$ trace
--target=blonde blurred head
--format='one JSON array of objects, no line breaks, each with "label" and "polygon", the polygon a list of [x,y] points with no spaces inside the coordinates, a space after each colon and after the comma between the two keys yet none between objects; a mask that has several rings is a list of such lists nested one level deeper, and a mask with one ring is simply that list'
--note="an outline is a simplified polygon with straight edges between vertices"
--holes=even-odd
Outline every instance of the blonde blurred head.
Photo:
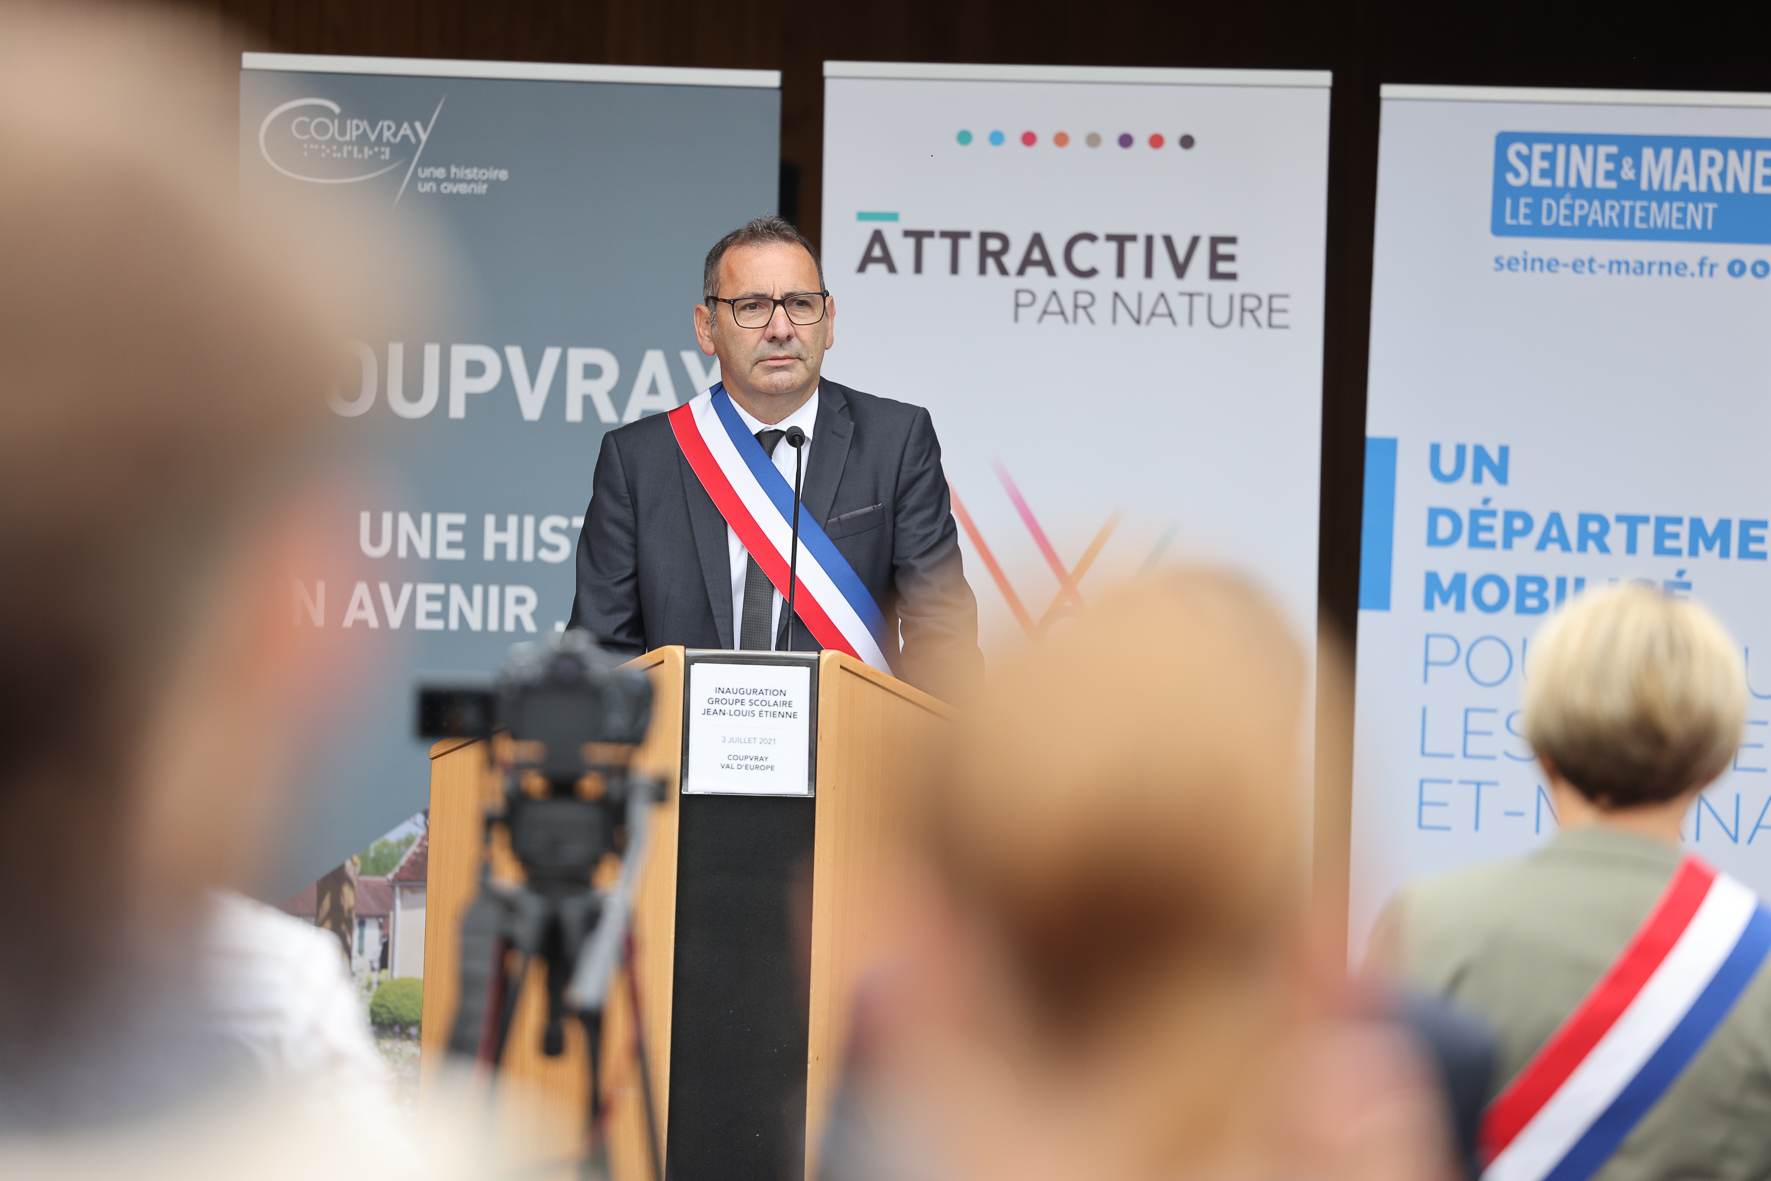
[{"label": "blonde blurred head", "polygon": [[1727,768],[1740,742],[1746,711],[1745,671],[1740,649],[1717,619],[1699,603],[1672,597],[1641,583],[1625,583],[1584,593],[1546,623],[1532,643],[1523,698],[1526,737],[1549,769],[1596,805],[1609,808],[1665,803],[1708,784]]},{"label": "blonde blurred head", "polygon": [[1242,579],[1208,568],[1169,570],[1094,596],[1076,622],[996,669],[986,695],[964,719],[927,794],[915,843],[927,870],[918,937],[897,985],[873,995],[865,1035],[874,1050],[872,1094],[922,1156],[943,1160],[946,1173],[976,1178],[1433,1177],[1443,1158],[1438,1123],[1408,1054],[1389,1035],[1323,1024],[1324,999],[1306,953],[1306,658],[1277,611]]},{"label": "blonde blurred head", "polygon": [[1213,570],[1170,571],[1124,587],[1094,604],[1086,617],[1000,670],[986,699],[967,721],[954,756],[930,802],[929,848],[941,870],[1002,940],[1040,1020],[1053,1031],[1086,1030],[1125,1015],[1151,986],[1168,987],[1176,972],[1216,971],[1258,960],[1296,919],[1303,896],[1299,727],[1306,671],[1300,651],[1277,614],[1242,581]]}]

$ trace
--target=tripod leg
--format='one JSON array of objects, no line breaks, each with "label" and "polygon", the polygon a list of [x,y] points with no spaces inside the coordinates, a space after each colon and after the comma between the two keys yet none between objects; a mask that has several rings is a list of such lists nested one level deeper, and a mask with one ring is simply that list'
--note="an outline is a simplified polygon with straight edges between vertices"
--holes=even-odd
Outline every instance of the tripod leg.
[{"label": "tripod leg", "polygon": [[[515,976],[505,980],[499,1024],[490,1063],[495,1070],[500,1067],[514,1017],[514,1013],[521,997],[532,957],[525,952]],[[501,978],[506,974],[500,971]]]},{"label": "tripod leg", "polygon": [[[505,991],[508,983],[506,967],[507,947],[501,939],[495,939],[492,944],[480,1001],[476,1039],[473,1048],[475,1059],[478,1063],[495,1068],[499,1047],[498,1035],[504,1007]],[[466,999],[471,995],[470,980],[464,963],[463,976],[463,1006],[465,1011]],[[459,1018],[456,1036],[457,1043],[462,1041],[463,1021]]]},{"label": "tripod leg", "polygon": [[589,1082],[588,1123],[586,1151],[581,1165],[580,1176],[586,1181],[610,1175],[607,1153],[607,1140],[602,1127],[603,1114],[600,1091],[600,1060],[602,1012],[586,1010],[579,1014],[585,1032]]},{"label": "tripod leg", "polygon": [[663,1181],[662,1164],[656,1113],[643,1025],[634,941],[630,930],[624,942],[623,956],[624,972],[628,984],[631,1014],[634,1030],[635,1053],[644,1113],[652,1181]]}]

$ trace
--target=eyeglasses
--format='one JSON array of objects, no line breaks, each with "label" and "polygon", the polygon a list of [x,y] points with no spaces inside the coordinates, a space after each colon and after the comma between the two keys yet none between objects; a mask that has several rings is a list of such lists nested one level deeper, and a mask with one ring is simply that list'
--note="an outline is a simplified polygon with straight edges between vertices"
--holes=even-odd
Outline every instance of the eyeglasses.
[{"label": "eyeglasses", "polygon": [[735,323],[740,327],[748,329],[763,329],[772,320],[776,307],[784,308],[789,321],[796,326],[809,326],[820,322],[825,314],[828,291],[790,293],[779,299],[757,295],[729,299],[715,296],[706,297],[709,305],[724,303],[730,305]]}]

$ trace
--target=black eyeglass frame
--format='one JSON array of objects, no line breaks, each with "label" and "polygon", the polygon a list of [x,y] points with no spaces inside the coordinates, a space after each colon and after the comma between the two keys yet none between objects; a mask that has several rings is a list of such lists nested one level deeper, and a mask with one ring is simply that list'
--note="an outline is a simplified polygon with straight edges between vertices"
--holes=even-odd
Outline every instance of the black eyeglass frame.
[{"label": "black eyeglass frame", "polygon": [[[807,327],[822,322],[828,311],[828,300],[831,294],[827,289],[815,292],[791,292],[781,298],[753,295],[731,298],[712,296],[705,297],[705,302],[710,306],[722,303],[730,305],[735,326],[748,330],[759,331],[767,327],[772,321],[775,309],[780,308],[786,314],[790,323],[798,327]],[[813,294],[820,296],[821,300],[819,318],[805,323],[793,320],[790,312],[786,310],[786,300]],[[767,318],[758,326],[746,326],[738,321],[736,315],[736,303],[741,302],[768,299],[772,305]]]}]

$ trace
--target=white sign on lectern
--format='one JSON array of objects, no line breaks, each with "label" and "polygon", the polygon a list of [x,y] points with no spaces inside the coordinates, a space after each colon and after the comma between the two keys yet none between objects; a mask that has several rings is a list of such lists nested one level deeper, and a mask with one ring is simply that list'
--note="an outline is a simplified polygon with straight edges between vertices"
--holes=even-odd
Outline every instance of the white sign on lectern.
[{"label": "white sign on lectern", "polygon": [[689,663],[689,698],[687,708],[687,760],[682,792],[692,794],[809,796],[813,794],[810,759],[814,706],[811,662],[786,665],[702,660]]}]

